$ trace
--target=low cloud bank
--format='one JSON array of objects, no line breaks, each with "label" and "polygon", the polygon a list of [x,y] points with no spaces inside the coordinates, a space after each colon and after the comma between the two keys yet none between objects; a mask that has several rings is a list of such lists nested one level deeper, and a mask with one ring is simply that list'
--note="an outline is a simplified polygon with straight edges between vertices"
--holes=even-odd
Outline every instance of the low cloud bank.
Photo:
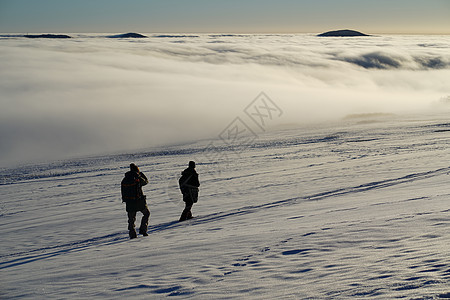
[{"label": "low cloud bank", "polygon": [[58,159],[72,156],[136,150],[142,148],[216,137],[235,117],[242,116],[244,108],[263,90],[285,111],[278,123],[292,123],[325,122],[340,119],[350,114],[416,112],[428,110],[436,100],[450,95],[450,55],[447,50],[450,43],[448,37],[373,37],[369,40],[332,41],[306,35],[200,35],[196,37],[177,35],[169,38],[153,37],[131,41],[79,36],[69,40],[34,40],[15,38],[4,39],[0,45],[0,140],[0,161],[2,166],[39,160]]},{"label": "low cloud bank", "polygon": [[368,69],[395,69],[418,70],[424,70],[447,69],[450,67],[450,62],[449,57],[443,55],[429,54],[422,54],[412,55],[405,54],[401,55],[380,51],[372,51],[374,52],[362,53],[357,55],[349,56],[342,54],[337,55],[336,59],[353,64]]}]

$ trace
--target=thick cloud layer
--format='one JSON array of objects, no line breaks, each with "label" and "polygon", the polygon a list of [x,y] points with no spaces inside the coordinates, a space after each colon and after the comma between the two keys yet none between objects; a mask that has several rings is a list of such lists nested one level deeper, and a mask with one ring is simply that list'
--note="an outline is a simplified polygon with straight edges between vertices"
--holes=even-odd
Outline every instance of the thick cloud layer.
[{"label": "thick cloud layer", "polygon": [[151,35],[146,39],[108,39],[103,35],[75,35],[71,40],[30,40],[18,37],[0,37],[0,140],[0,163],[5,165],[42,159],[58,159],[70,156],[136,150],[140,148],[193,141],[203,138],[215,138],[236,116],[242,116],[244,108],[263,90],[283,109],[284,115],[276,121],[280,124],[299,124],[339,120],[350,114],[419,112],[427,112],[431,109],[446,107],[433,105],[437,100],[450,96],[450,36],[398,36],[355,38],[321,38],[310,35]]}]

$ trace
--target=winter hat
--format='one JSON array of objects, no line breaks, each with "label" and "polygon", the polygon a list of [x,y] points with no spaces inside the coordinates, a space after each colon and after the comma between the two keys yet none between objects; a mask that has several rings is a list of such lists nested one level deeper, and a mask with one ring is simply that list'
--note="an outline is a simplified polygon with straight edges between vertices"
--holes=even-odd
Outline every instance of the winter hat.
[{"label": "winter hat", "polygon": [[195,162],[193,161],[189,161],[189,167],[191,168],[195,168]]},{"label": "winter hat", "polygon": [[130,166],[130,170],[138,173],[140,172],[138,167],[133,163],[131,163]]}]

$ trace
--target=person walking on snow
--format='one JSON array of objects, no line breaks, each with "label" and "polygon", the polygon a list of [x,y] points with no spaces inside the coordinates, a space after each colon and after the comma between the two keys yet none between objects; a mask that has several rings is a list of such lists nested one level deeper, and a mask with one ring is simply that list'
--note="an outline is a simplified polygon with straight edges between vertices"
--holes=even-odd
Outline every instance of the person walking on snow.
[{"label": "person walking on snow", "polygon": [[179,180],[179,185],[181,192],[183,196],[183,200],[185,203],[185,207],[183,211],[179,220],[181,222],[192,218],[192,214],[191,209],[194,203],[197,203],[200,183],[199,184],[198,174],[195,169],[195,164],[194,160],[189,162],[189,167],[184,170],[180,179]]},{"label": "person walking on snow", "polygon": [[147,206],[146,197],[143,193],[142,187],[148,183],[148,179],[139,169],[134,163],[130,163],[130,171],[126,172],[125,176],[121,182],[121,187],[122,201],[126,203],[126,209],[128,216],[128,227],[130,239],[136,238],[137,234],[135,228],[136,215],[139,210],[143,215],[139,229],[139,233],[144,236],[148,236],[147,230],[148,228],[148,221],[150,216],[150,212]]}]

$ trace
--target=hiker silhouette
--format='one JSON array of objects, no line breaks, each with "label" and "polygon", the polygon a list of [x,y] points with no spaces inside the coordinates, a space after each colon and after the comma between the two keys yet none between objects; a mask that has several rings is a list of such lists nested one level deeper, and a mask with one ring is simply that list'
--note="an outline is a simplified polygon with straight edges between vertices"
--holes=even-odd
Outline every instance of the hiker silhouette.
[{"label": "hiker silhouette", "polygon": [[188,167],[181,173],[182,175],[179,181],[179,185],[181,192],[183,196],[183,200],[185,203],[185,207],[180,217],[179,221],[183,221],[193,218],[191,210],[194,203],[197,203],[198,199],[198,195],[200,183],[199,184],[198,174],[195,169],[195,161],[190,161]]},{"label": "hiker silhouette", "polygon": [[150,212],[147,206],[146,197],[143,193],[142,187],[148,183],[148,179],[139,169],[134,163],[130,163],[130,171],[126,172],[125,176],[121,182],[121,189],[122,199],[126,204],[126,209],[128,216],[128,227],[130,239],[136,238],[137,234],[135,228],[136,215],[139,210],[143,215],[139,229],[139,233],[147,237],[148,223]]}]

